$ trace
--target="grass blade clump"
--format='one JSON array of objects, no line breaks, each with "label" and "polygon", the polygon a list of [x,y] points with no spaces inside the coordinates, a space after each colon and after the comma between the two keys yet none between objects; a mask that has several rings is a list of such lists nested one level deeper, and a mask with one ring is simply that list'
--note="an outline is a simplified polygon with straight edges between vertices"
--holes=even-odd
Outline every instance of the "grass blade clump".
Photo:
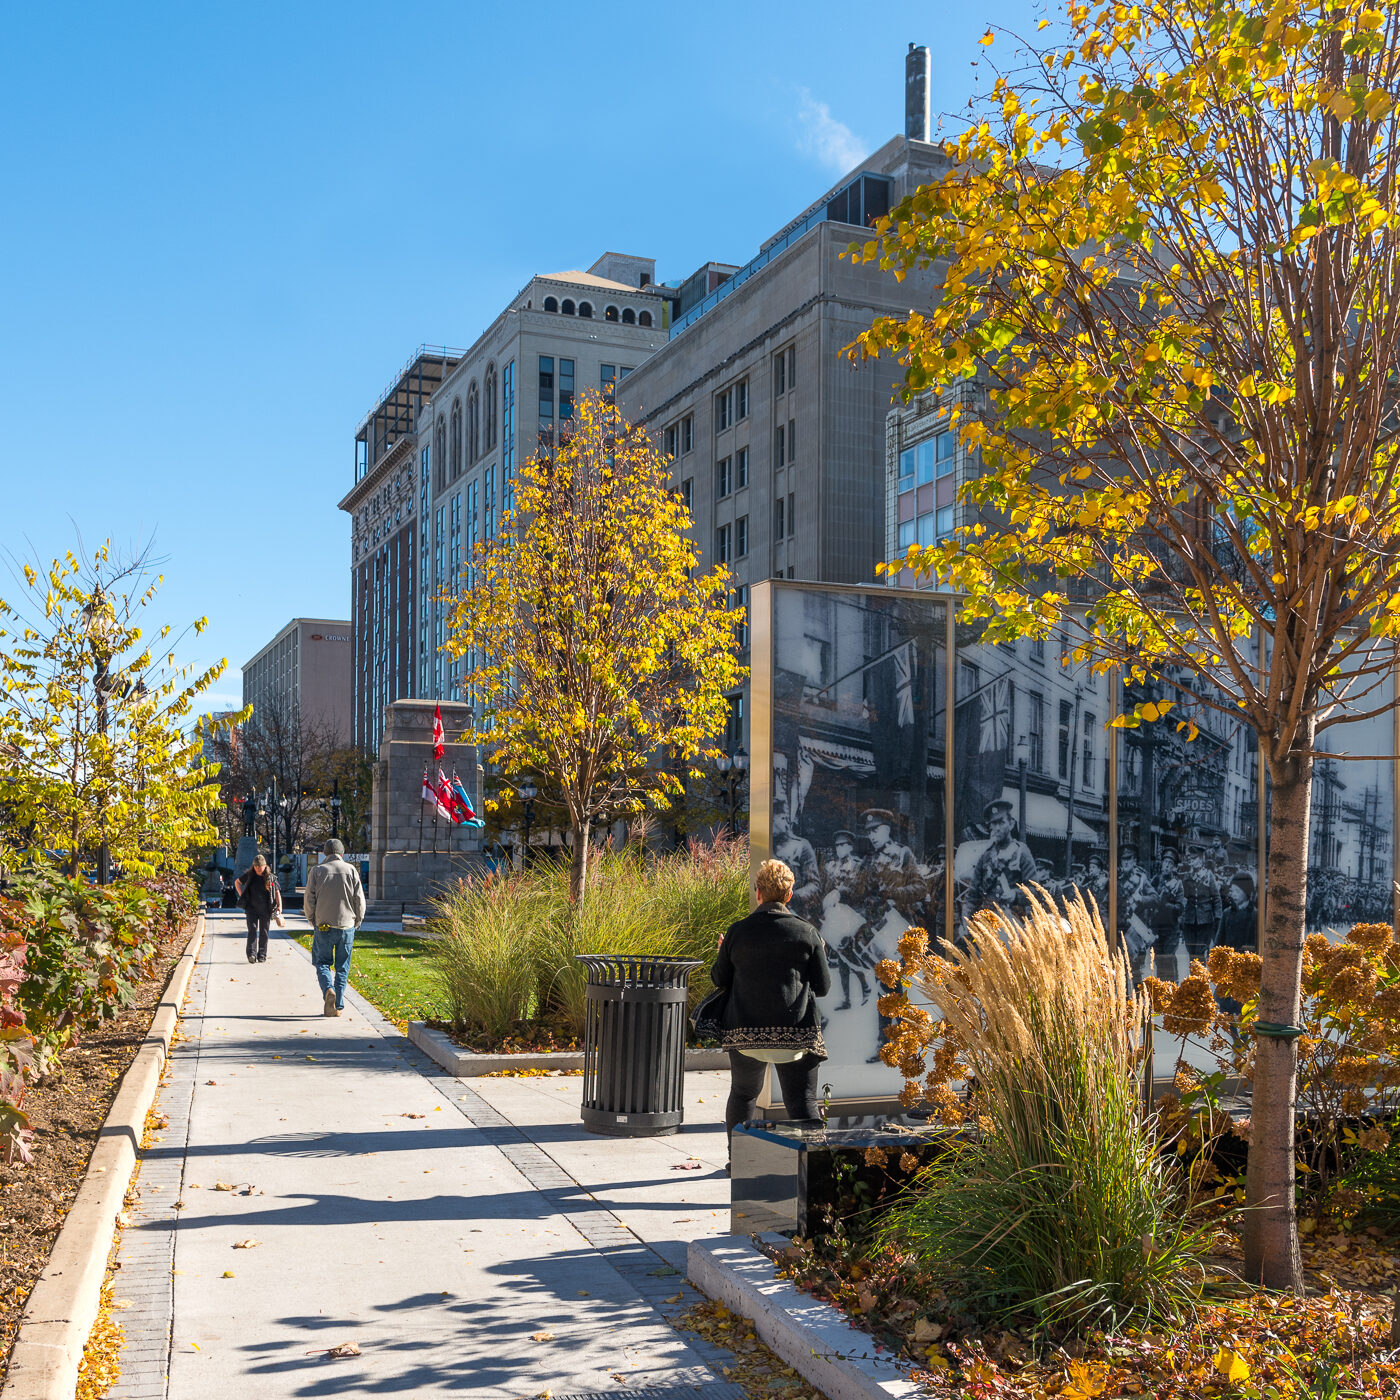
[{"label": "grass blade clump", "polygon": [[915,1253],[923,1267],[976,1317],[1004,1319],[1032,1312],[1043,1329],[1118,1328],[1180,1318],[1201,1298],[1205,1239],[1186,1223],[1186,1198],[1174,1169],[1162,1158],[1140,1102],[1145,1006],[1132,986],[1126,959],[1111,952],[1098,914],[1074,900],[1063,915],[1043,897],[1033,896],[1031,914],[1021,921],[1002,914],[978,916],[968,950],[927,961],[920,976],[922,989],[942,1011],[943,1029],[976,1087],[976,1129],[921,1175],[880,1229],[884,1240]]}]

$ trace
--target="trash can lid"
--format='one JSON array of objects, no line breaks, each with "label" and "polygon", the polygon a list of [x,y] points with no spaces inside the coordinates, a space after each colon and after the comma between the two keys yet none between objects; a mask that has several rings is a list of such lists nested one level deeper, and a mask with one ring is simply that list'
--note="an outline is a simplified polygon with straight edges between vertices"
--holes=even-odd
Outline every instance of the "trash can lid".
[{"label": "trash can lid", "polygon": [[583,963],[587,971],[587,980],[590,985],[613,985],[626,984],[638,986],[670,987],[684,984],[691,970],[703,965],[701,960],[675,957],[659,957],[601,953],[575,955],[575,960]]}]

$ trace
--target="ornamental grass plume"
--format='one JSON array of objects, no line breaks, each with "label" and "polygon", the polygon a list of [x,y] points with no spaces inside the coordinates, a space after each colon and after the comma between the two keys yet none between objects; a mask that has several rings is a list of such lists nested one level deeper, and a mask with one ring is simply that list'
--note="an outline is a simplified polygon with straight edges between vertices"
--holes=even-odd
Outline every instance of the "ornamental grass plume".
[{"label": "ornamental grass plume", "polygon": [[1041,1330],[1072,1331],[1178,1319],[1200,1300],[1205,1236],[1186,1225],[1186,1196],[1177,1172],[1160,1153],[1140,1102],[1147,1003],[1133,988],[1127,958],[1110,946],[1097,912],[1076,896],[1058,910],[1043,891],[1030,887],[1030,915],[1020,920],[1000,912],[976,916],[967,948],[882,969],[888,985],[916,984],[941,1010],[937,1032],[957,1053],[940,1057],[974,1080],[977,1132],[961,1135],[897,1203],[879,1232],[889,1245],[916,1253],[922,1267],[972,1313],[987,1318],[1032,1315]]}]

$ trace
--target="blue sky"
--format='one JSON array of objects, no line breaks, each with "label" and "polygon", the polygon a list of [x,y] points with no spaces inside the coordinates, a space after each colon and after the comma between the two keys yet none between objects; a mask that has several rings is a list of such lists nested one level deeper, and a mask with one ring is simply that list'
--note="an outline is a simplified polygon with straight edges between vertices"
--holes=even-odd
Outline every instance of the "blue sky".
[{"label": "blue sky", "polygon": [[[184,648],[189,662],[231,661],[212,703],[237,701],[240,666],[293,615],[348,617],[348,520],[335,506],[352,481],[354,428],[418,343],[469,344],[532,273],[587,265],[606,248],[656,257],[661,280],[684,276],[707,258],[741,261],[855,161],[903,128],[903,54],[910,40],[932,47],[935,111],[957,111],[973,88],[978,38],[989,23],[1033,29],[1032,0],[937,3],[662,6],[283,3],[7,6],[0,112],[6,214],[0,225],[0,403],[7,426],[0,452],[5,507],[0,547],[14,556],[49,559],[76,541],[154,542],[166,565],[159,617],[177,626],[207,614],[211,628]],[[0,570],[0,597],[17,591]]]}]

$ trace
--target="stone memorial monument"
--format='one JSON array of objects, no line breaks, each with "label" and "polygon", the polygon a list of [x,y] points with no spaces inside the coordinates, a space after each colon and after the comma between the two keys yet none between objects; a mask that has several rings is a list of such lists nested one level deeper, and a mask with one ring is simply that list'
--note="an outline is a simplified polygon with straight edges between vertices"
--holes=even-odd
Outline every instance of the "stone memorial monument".
[{"label": "stone memorial monument", "polygon": [[[366,895],[377,913],[387,917],[422,908],[442,887],[482,864],[482,828],[449,823],[421,800],[424,769],[434,781],[440,768],[449,781],[455,771],[478,813],[482,812],[481,774],[475,745],[455,741],[474,724],[471,706],[458,702],[406,699],[393,702],[387,707],[385,728],[373,774],[370,869]],[[433,718],[439,703],[446,737],[443,758],[433,758]]]}]

